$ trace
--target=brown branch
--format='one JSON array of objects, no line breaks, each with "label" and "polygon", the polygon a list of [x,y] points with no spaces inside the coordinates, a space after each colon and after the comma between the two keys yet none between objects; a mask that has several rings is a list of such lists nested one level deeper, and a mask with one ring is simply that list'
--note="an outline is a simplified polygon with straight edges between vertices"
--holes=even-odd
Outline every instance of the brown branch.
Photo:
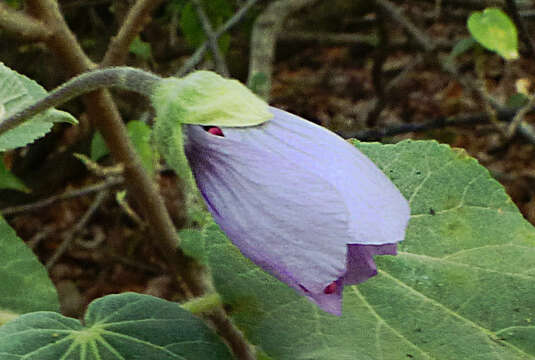
[{"label": "brown branch", "polygon": [[101,67],[116,66],[124,64],[128,55],[130,45],[135,38],[151,20],[151,14],[164,0],[138,0],[130,9],[123,24],[122,24],[117,35],[113,37],[109,44],[105,55],[100,65]]},{"label": "brown branch", "polygon": [[[487,124],[491,123],[491,116],[487,113],[480,113],[478,114],[472,114],[447,117],[439,117],[427,122],[414,124],[412,123],[399,125],[376,129],[369,129],[351,132],[340,132],[339,135],[345,138],[354,138],[363,141],[377,141],[387,137],[414,132],[419,132],[452,126],[461,126],[479,124]],[[510,122],[518,112],[519,108],[505,108],[496,112],[497,119],[504,122]],[[533,129],[525,128],[521,124],[517,131],[522,134],[531,144],[535,144],[535,133],[532,132]],[[535,112],[535,108],[531,107],[528,112]]]},{"label": "brown branch", "polygon": [[104,191],[99,192],[95,198],[90,206],[82,216],[78,222],[68,232],[63,235],[63,240],[59,246],[49,260],[44,264],[49,271],[63,254],[67,251],[69,247],[75,239],[77,234],[84,228],[93,216],[96,211],[107,197],[109,193],[107,190],[102,190]]},{"label": "brown branch", "polygon": [[82,196],[86,195],[106,189],[122,183],[124,179],[121,177],[111,177],[100,183],[95,184],[79,189],[52,196],[32,203],[0,209],[0,215],[11,215],[24,212],[34,211],[53,204],[60,201]]},{"label": "brown branch", "polygon": [[0,27],[9,33],[15,34],[27,40],[45,40],[53,33],[41,22],[23,13],[23,12],[14,10],[7,5],[0,2]]},{"label": "brown branch", "polygon": [[229,72],[223,56],[219,48],[217,37],[213,30],[211,23],[203,9],[201,4],[199,0],[191,0],[196,10],[198,17],[201,22],[203,30],[208,39],[208,46],[210,47],[215,63],[216,67],[216,71],[221,75],[227,77],[229,76]]}]

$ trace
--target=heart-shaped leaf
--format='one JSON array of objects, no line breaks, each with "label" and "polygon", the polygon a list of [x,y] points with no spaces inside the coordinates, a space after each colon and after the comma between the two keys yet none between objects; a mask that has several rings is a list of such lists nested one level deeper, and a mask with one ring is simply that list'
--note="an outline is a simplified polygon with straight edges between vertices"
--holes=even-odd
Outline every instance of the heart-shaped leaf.
[{"label": "heart-shaped leaf", "polygon": [[499,9],[495,8],[488,8],[481,12],[473,12],[469,18],[467,23],[469,31],[476,41],[486,48],[497,53],[507,60],[518,59],[518,48],[517,31],[515,25],[505,13]]},{"label": "heart-shaped leaf", "polygon": [[137,360],[165,360],[232,359],[229,350],[213,332],[200,320],[187,311],[182,309],[178,304],[150,296],[132,293],[125,293],[118,295],[110,295],[96,300],[90,304],[84,318],[84,325],[75,319],[65,317],[60,314],[52,312],[37,312],[24,315],[0,328],[0,359],[51,360],[65,359],[96,360]]}]

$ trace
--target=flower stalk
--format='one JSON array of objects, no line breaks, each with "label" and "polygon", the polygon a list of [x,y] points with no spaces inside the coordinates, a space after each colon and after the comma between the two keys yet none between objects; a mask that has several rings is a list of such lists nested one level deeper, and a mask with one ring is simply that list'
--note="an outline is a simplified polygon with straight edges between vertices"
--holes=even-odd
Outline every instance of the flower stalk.
[{"label": "flower stalk", "polygon": [[71,79],[51,92],[45,97],[35,103],[16,113],[11,115],[5,119],[0,121],[0,134],[4,133],[23,123],[28,120],[33,116],[47,109],[58,106],[76,97],[102,88],[115,87],[139,93],[148,96],[152,93],[152,90],[156,83],[163,78],[142,70],[128,67],[113,67],[84,73]]}]

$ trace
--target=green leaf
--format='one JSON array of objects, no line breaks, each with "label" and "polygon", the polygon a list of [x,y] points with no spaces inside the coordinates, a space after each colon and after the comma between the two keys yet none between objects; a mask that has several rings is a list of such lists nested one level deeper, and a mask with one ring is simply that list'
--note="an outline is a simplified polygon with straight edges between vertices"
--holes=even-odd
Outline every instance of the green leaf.
[{"label": "green leaf", "polygon": [[137,36],[131,44],[129,50],[132,53],[144,61],[149,61],[152,57],[152,51],[151,44],[147,42],[141,40],[139,36]]},{"label": "green leaf", "polygon": [[222,342],[202,321],[186,311],[180,308],[178,304],[150,296],[130,293],[110,295],[96,300],[90,304],[84,318],[84,326],[77,320],[52,312],[37,312],[24,315],[0,328],[0,359],[50,360],[65,359],[98,360],[127,359],[160,360],[232,359],[228,349]]},{"label": "green leaf", "polygon": [[517,31],[515,25],[503,11],[497,8],[488,8],[481,12],[476,12],[472,13],[467,22],[468,28],[472,36],[484,47],[492,51],[494,51],[507,60],[518,59],[518,48]]},{"label": "green leaf", "polygon": [[92,139],[90,147],[90,156],[91,160],[95,161],[95,162],[99,160],[103,157],[109,154],[110,152],[102,135],[100,132],[95,132]]},{"label": "green leaf", "polygon": [[[152,130],[148,125],[141,121],[133,120],[126,124],[128,135],[136,151],[140,157],[144,168],[151,174],[155,173],[154,172],[157,159],[157,154],[151,143]],[[109,154],[110,152],[102,136],[99,132],[96,132],[93,137],[90,150],[90,156],[91,160],[96,161]]]},{"label": "green leaf", "polygon": [[59,304],[57,294],[55,289],[47,274],[46,270],[29,248],[18,238],[15,232],[0,215],[0,294],[0,313],[7,311],[12,313],[21,314],[33,311],[38,311],[42,310],[55,311],[59,311]]},{"label": "green leaf", "polygon": [[0,152],[0,189],[9,189],[16,190],[24,192],[31,192],[25,185],[25,184],[6,168],[3,161]]},{"label": "green leaf", "polygon": [[519,108],[525,105],[529,102],[529,97],[524,94],[520,93],[517,93],[513,94],[508,98],[506,103],[506,107],[511,108]]},{"label": "green leaf", "polygon": [[[5,111],[3,118],[7,117],[35,102],[47,94],[46,90],[34,81],[8,68],[2,63],[0,63],[0,103]],[[77,120],[73,116],[68,113],[54,109],[50,109],[35,116],[21,125],[0,135],[0,152],[19,147],[24,146],[45,135],[49,132],[55,122],[65,122],[76,124]]]},{"label": "green leaf", "polygon": [[344,288],[343,316],[337,317],[324,312],[307,300],[251,263],[226,238],[216,225],[209,226],[195,236],[191,233],[183,239],[183,247],[191,254],[200,254],[205,264],[209,265],[217,290],[231,309],[232,317],[251,342],[259,346],[273,359],[462,359],[466,360],[485,359],[535,359],[535,236],[534,228],[526,221],[506,194],[502,186],[492,179],[487,170],[463,152],[432,141],[405,141],[395,145],[383,145],[376,143],[359,143],[355,144],[388,175],[410,202],[412,214],[406,238],[400,245],[398,256],[376,256],[379,275],[362,284]]}]

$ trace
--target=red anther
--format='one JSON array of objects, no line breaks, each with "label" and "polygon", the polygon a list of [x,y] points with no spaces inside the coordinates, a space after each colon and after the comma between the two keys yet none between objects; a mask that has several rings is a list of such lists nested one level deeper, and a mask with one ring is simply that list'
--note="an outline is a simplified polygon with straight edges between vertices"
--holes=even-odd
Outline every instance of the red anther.
[{"label": "red anther", "polygon": [[207,131],[212,134],[218,136],[224,136],[222,130],[220,128],[216,127],[210,127]]},{"label": "red anther", "polygon": [[333,282],[331,283],[325,287],[324,292],[326,294],[332,294],[332,293],[336,292],[337,288],[337,283],[335,282]]}]

